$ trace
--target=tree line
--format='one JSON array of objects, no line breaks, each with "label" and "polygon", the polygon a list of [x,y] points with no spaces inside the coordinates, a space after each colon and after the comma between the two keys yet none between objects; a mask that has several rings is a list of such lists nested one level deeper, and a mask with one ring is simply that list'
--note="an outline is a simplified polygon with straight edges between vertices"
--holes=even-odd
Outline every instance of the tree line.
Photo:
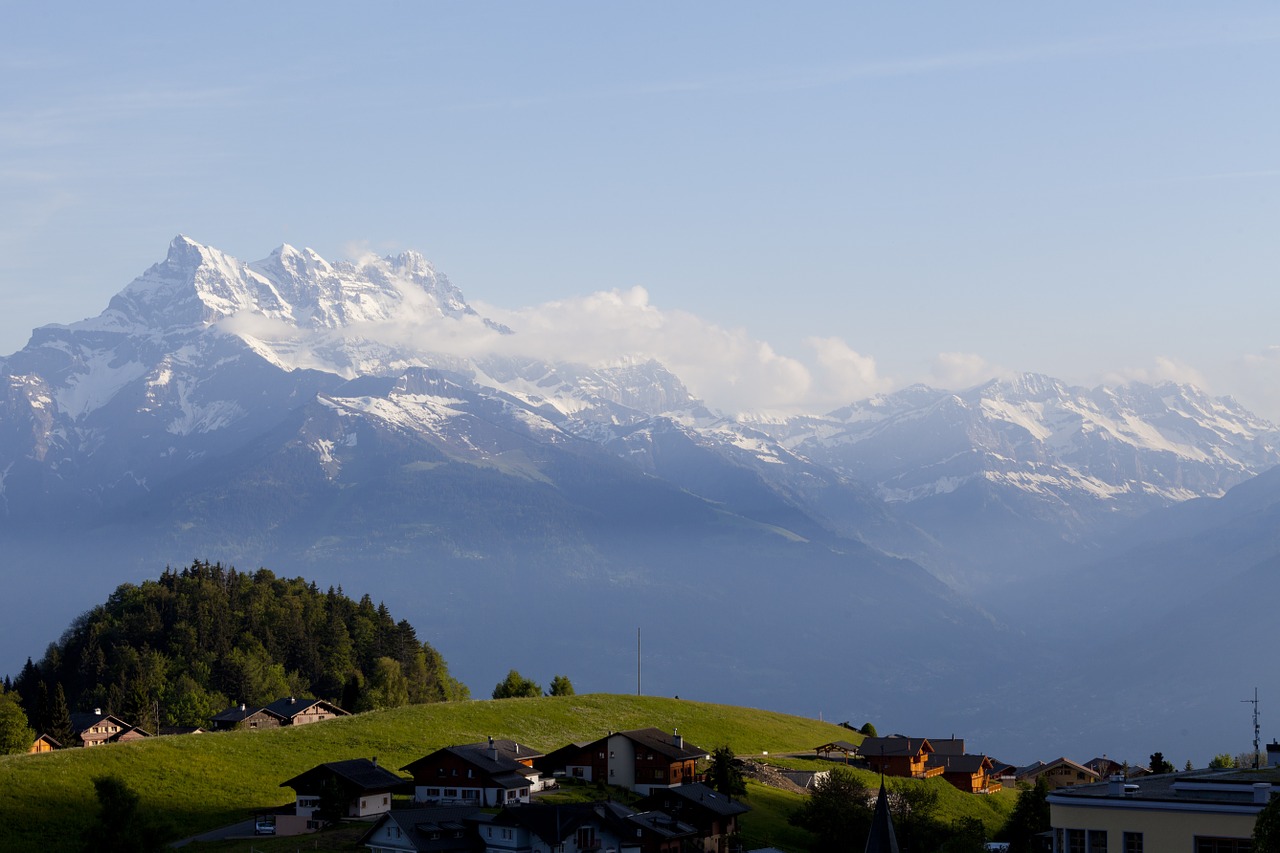
[{"label": "tree line", "polygon": [[263,568],[251,573],[198,560],[181,570],[166,569],[159,579],[119,586],[104,603],[77,617],[37,664],[29,659],[12,685],[33,729],[56,737],[70,722],[67,711],[101,709],[155,734],[163,726],[206,726],[212,716],[234,704],[263,705],[285,696],[309,696],[329,700],[351,712],[468,697],[468,689],[450,675],[445,661],[430,644],[419,640],[411,623],[394,620],[385,604],[374,605],[368,594],[354,602],[339,588],[325,591],[301,578],[284,579]]}]

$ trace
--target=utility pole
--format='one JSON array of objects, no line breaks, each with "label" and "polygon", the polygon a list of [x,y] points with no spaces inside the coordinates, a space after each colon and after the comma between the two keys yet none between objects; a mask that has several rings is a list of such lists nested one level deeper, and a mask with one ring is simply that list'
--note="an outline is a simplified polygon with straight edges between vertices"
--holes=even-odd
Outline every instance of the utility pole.
[{"label": "utility pole", "polygon": [[1241,700],[1242,702],[1253,704],[1253,710],[1253,769],[1259,769],[1260,765],[1260,736],[1259,713],[1259,702],[1257,692],[1257,688],[1255,687],[1254,695],[1252,699]]},{"label": "utility pole", "polygon": [[639,626],[637,629],[637,696],[642,695],[641,682],[641,675],[642,671],[641,666],[641,629]]}]

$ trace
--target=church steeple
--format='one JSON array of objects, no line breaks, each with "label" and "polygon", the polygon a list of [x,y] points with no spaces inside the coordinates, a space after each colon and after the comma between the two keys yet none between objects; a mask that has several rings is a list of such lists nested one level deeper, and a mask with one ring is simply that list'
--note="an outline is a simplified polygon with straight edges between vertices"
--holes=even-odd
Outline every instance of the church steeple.
[{"label": "church steeple", "polygon": [[871,827],[865,849],[865,853],[901,853],[898,844],[889,808],[886,788],[882,776]]}]

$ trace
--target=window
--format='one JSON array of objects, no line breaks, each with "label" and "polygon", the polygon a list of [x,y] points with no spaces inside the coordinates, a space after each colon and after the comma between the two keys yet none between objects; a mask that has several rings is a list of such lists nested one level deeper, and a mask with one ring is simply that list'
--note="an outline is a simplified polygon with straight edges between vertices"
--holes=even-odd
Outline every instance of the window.
[{"label": "window", "polygon": [[658,768],[653,771],[653,775],[654,779],[659,781],[664,779],[664,771],[660,768]]},{"label": "window", "polygon": [[436,797],[440,796],[440,788],[426,788],[426,795],[429,797]]},{"label": "window", "polygon": [[1085,831],[1077,829],[1068,829],[1066,832],[1066,840],[1067,844],[1066,849],[1067,853],[1086,853],[1085,840]]},{"label": "window", "polygon": [[479,798],[479,791],[475,789],[462,789],[462,798],[465,800],[475,800]]},{"label": "window", "polygon": [[595,828],[588,826],[578,828],[576,836],[576,843],[579,850],[591,850],[596,847]]},{"label": "window", "polygon": [[1143,837],[1142,833],[1126,832],[1123,835],[1123,853],[1143,853]]},{"label": "window", "polygon": [[1251,853],[1252,849],[1251,839],[1242,838],[1202,837],[1196,836],[1194,848],[1195,853]]},{"label": "window", "polygon": [[456,798],[458,793],[456,789],[444,789],[444,797],[449,797]]},{"label": "window", "polygon": [[387,806],[388,802],[388,796],[384,796],[382,799],[382,804]]},{"label": "window", "polygon": [[1107,833],[1103,830],[1090,830],[1087,832],[1088,840],[1088,847],[1089,853],[1107,853],[1108,848],[1107,843]]}]

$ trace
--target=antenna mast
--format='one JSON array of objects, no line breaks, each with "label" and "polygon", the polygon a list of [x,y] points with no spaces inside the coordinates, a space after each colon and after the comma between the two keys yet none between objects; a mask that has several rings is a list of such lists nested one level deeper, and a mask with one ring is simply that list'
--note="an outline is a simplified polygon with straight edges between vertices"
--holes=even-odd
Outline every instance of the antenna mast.
[{"label": "antenna mast", "polygon": [[1259,713],[1259,702],[1257,694],[1257,688],[1255,687],[1254,695],[1252,699],[1240,700],[1245,703],[1249,703],[1253,705],[1253,769],[1258,769],[1260,766],[1260,736]]},{"label": "antenna mast", "polygon": [[642,695],[641,684],[641,629],[639,626],[637,629],[637,696]]}]

